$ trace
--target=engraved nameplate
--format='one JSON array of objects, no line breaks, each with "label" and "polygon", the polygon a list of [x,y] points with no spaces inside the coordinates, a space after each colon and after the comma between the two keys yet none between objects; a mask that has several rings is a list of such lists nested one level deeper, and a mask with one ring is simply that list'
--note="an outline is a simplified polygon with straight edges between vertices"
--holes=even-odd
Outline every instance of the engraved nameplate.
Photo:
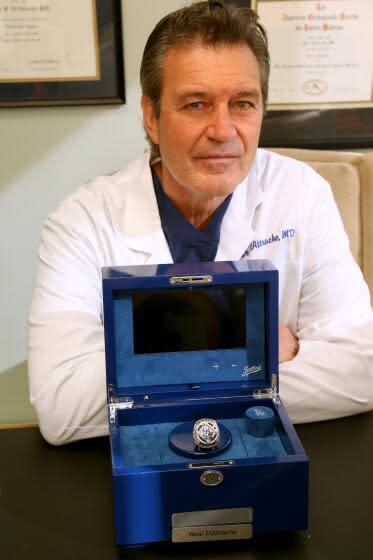
[{"label": "engraved nameplate", "polygon": [[248,539],[252,537],[252,524],[236,524],[234,525],[226,525],[194,527],[174,528],[172,531],[172,542],[184,542],[207,541],[225,540]]},{"label": "engraved nameplate", "polygon": [[195,527],[211,525],[251,523],[253,520],[253,512],[252,508],[248,507],[246,508],[239,508],[223,509],[176,513],[172,515],[172,528]]}]

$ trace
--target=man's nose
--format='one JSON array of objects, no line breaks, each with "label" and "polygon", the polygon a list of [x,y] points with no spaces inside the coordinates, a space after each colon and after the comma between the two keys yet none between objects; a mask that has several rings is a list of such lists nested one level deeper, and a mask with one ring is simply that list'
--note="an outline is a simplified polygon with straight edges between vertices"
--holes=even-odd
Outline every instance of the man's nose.
[{"label": "man's nose", "polygon": [[227,141],[233,138],[237,134],[229,108],[225,106],[220,106],[215,108],[210,115],[210,119],[206,131],[207,135],[209,138],[222,143]]}]

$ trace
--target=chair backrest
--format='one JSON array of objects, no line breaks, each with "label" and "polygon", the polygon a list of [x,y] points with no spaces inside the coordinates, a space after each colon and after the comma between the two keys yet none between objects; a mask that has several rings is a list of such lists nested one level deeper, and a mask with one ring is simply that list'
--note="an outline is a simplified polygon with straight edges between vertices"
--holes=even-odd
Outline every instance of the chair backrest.
[{"label": "chair backrest", "polygon": [[370,289],[371,295],[373,295],[373,152],[367,154],[331,151],[282,148],[271,149],[271,150],[296,159],[303,161],[311,166],[330,183],[338,207],[347,233],[349,237],[351,251],[356,261],[359,265]]}]

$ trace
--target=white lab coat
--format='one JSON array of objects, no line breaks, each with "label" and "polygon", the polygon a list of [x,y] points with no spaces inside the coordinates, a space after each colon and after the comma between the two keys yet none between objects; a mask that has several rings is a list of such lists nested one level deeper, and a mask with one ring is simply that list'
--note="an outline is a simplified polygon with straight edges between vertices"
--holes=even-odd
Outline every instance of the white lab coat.
[{"label": "white lab coat", "polygon": [[[216,260],[238,260],[245,254],[248,259],[268,258],[280,271],[280,318],[299,338],[300,349],[296,358],[280,366],[280,394],[293,422],[307,422],[354,414],[373,407],[373,317],[368,289],[350,253],[347,239],[329,185],[309,167],[299,162],[260,149],[248,176],[235,190],[221,226],[221,235]],[[106,387],[102,316],[101,267],[112,265],[154,264],[173,262],[162,230],[150,172],[148,154],[112,176],[97,178],[68,197],[46,221],[41,242],[37,275],[29,325],[29,375],[31,399],[37,413],[42,433],[48,441],[58,444],[82,438],[107,434]]]}]

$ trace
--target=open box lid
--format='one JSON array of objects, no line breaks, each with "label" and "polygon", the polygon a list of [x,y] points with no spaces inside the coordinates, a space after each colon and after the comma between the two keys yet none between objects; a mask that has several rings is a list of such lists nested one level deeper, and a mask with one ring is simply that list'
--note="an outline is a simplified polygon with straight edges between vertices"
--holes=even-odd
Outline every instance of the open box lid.
[{"label": "open box lid", "polygon": [[242,260],[222,262],[198,262],[174,264],[109,267],[102,269],[106,368],[110,402],[123,402],[125,407],[138,403],[192,398],[191,391],[195,391],[193,398],[239,395],[277,393],[278,365],[278,272],[268,260]]}]

